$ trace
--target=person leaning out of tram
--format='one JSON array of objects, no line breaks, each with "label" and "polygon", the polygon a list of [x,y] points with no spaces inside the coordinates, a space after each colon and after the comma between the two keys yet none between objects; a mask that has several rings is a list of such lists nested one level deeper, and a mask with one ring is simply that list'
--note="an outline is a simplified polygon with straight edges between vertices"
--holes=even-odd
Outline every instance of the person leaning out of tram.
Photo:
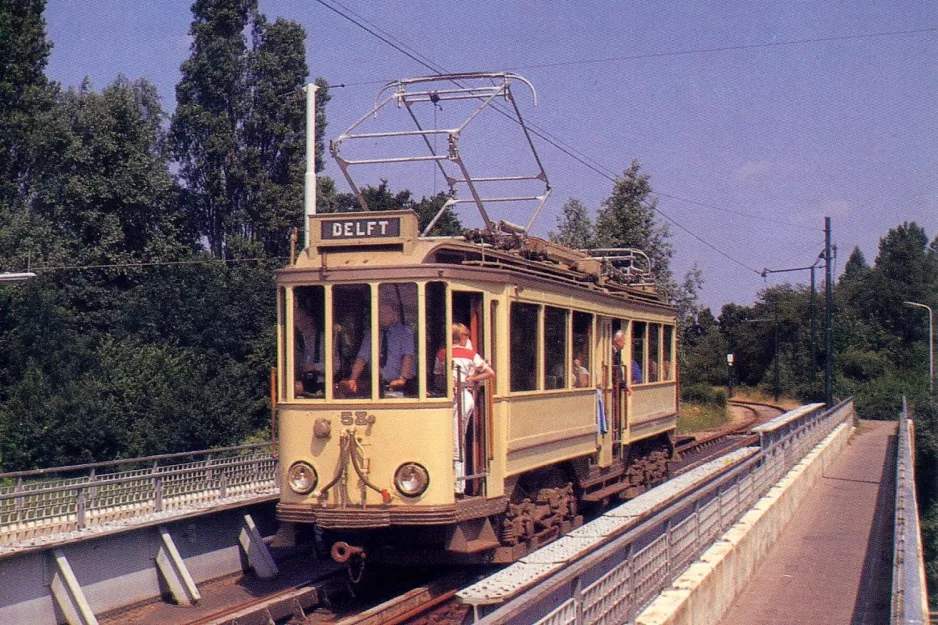
[{"label": "person leaning out of tram", "polygon": [[[454,400],[453,423],[455,492],[461,495],[465,490],[465,442],[471,420],[474,413],[475,403],[474,388],[480,382],[494,377],[495,373],[491,366],[476,352],[469,345],[469,330],[463,323],[455,323],[451,326],[452,352],[452,370],[454,378]],[[445,350],[442,360],[438,354],[433,373],[439,377],[445,374]]]}]

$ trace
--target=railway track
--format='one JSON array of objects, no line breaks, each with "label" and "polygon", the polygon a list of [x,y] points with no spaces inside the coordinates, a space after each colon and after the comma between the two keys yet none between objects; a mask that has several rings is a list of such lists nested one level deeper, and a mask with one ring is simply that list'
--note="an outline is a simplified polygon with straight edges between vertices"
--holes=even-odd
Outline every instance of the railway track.
[{"label": "railway track", "polygon": [[675,448],[679,459],[669,464],[669,472],[672,477],[682,474],[733,450],[758,443],[758,437],[749,433],[752,427],[769,420],[785,412],[783,408],[774,405],[754,402],[730,401],[729,404],[747,412],[747,417],[721,429],[678,441]]}]

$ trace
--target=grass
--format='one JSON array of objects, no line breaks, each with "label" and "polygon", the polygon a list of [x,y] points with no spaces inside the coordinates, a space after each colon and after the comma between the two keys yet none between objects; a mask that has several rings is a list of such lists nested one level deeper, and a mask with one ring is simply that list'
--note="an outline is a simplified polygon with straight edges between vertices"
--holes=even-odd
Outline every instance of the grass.
[{"label": "grass", "polygon": [[705,404],[682,402],[678,419],[677,434],[689,434],[716,428],[729,422],[729,417],[726,408]]},{"label": "grass", "polygon": [[790,397],[780,396],[779,401],[775,402],[773,394],[762,389],[746,386],[748,387],[735,387],[733,396],[731,400],[746,402],[764,403],[766,404],[777,405],[788,410],[796,408],[802,405],[798,400]]}]

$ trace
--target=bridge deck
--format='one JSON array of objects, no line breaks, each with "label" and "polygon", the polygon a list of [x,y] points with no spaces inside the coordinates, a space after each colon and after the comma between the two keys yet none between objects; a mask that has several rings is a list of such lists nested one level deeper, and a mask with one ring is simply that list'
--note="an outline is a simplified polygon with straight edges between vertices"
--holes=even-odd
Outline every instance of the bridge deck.
[{"label": "bridge deck", "polygon": [[888,622],[891,591],[892,541],[895,487],[896,427],[894,422],[863,421],[853,438],[805,500],[780,537],[721,621],[719,625],[767,625],[799,623],[825,624],[830,623],[858,625]]}]

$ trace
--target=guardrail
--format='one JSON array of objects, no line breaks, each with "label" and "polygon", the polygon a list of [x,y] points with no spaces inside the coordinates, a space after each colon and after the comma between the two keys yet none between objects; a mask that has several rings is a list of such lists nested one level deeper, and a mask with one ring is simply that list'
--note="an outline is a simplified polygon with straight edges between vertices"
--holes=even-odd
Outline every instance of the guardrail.
[{"label": "guardrail", "polygon": [[254,493],[260,494],[276,488],[277,460],[271,455],[269,442],[233,447],[55,468],[0,474],[0,547],[13,547],[26,541],[95,527],[132,517],[218,502]]},{"label": "guardrail", "polygon": [[897,449],[896,487],[894,526],[894,541],[891,619],[893,625],[928,624],[929,620],[928,602],[916,495],[914,469],[914,422],[909,418],[907,400],[903,396],[903,407],[899,417]]},{"label": "guardrail", "polygon": [[[808,407],[797,414],[787,413],[761,427],[765,446],[759,453],[680,501],[676,502],[583,558],[564,565],[558,572],[532,583],[530,587],[500,606],[475,605],[476,623],[488,625],[510,622],[543,625],[581,625],[597,623],[632,622],[654,597],[735,522],[786,473],[839,425],[853,418],[853,403],[850,399],[825,412],[820,404]],[[775,436],[777,430],[784,430],[784,435]]]}]

